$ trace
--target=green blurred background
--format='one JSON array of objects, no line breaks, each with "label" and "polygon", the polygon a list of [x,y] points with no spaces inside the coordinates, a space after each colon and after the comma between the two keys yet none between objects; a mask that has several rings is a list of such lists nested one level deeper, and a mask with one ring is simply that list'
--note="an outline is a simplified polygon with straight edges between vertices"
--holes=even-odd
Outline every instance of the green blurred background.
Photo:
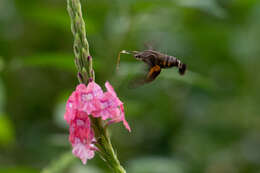
[{"label": "green blurred background", "polygon": [[[83,14],[86,21],[86,29],[96,73],[96,80],[102,87],[106,79],[110,81],[125,104],[127,119],[132,129],[130,135],[121,124],[111,125],[112,141],[123,164],[129,173],[260,173],[260,91],[260,80],[259,76],[260,62],[260,0],[87,0],[82,0]],[[68,128],[63,119],[65,101],[78,83],[72,49],[73,39],[70,29],[70,20],[66,10],[66,0],[0,0],[0,173],[39,173],[44,168],[56,172],[67,163],[71,163],[59,172],[68,173],[99,173],[110,172],[102,160],[96,155],[95,159],[89,161],[86,166],[82,166],[81,161],[71,156],[71,147],[68,141]],[[119,72],[115,70],[117,53],[121,50],[143,50],[146,42],[152,42],[157,50],[178,57],[189,66],[186,76],[180,77],[175,69],[164,70],[153,83],[131,90],[127,88],[128,80],[142,72],[142,64],[129,55],[123,55]]]}]

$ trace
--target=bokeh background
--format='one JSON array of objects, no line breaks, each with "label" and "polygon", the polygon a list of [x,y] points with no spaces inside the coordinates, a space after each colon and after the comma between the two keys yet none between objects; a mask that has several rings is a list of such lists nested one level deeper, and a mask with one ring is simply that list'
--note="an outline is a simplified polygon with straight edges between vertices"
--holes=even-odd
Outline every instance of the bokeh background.
[{"label": "bokeh background", "polygon": [[[82,0],[83,14],[86,21],[86,28],[96,75],[96,80],[102,87],[106,79],[110,81],[125,104],[127,119],[132,129],[132,133],[128,133],[121,124],[112,125],[110,129],[113,143],[120,159],[129,173],[260,173],[260,167],[260,79],[259,75],[260,63],[260,0],[113,0]],[[78,83],[72,49],[73,39],[70,29],[70,20],[66,10],[66,0],[0,0],[0,168],[0,173],[39,173],[44,169],[53,172],[76,173],[100,173],[111,172],[98,156],[83,166],[79,160],[71,155],[71,147],[68,141],[68,128],[63,119],[65,101]],[[143,50],[146,42],[152,43],[156,50],[178,57],[189,66],[186,76],[179,76],[176,69],[164,70],[153,83],[134,89],[128,89],[127,84],[131,78],[143,73],[142,64],[129,55],[123,55],[119,71],[115,70],[117,53],[121,50]]]}]

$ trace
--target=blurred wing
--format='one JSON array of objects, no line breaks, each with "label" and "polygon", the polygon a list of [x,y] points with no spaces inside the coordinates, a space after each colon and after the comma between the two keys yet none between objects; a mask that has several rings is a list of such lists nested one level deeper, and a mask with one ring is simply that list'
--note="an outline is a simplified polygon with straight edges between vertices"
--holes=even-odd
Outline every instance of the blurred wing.
[{"label": "blurred wing", "polygon": [[153,50],[157,48],[158,46],[158,42],[154,40],[148,40],[150,41],[146,41],[144,44],[144,48],[148,50]]},{"label": "blurred wing", "polygon": [[151,67],[150,66],[148,74],[144,75],[145,76],[140,76],[131,81],[130,80],[129,87],[131,89],[136,88],[147,83],[151,82],[160,74],[161,70],[160,66],[156,65]]},{"label": "blurred wing", "polygon": [[156,65],[152,67],[151,67],[148,74],[147,73],[146,82],[147,83],[151,82],[160,74],[161,70],[160,66]]},{"label": "blurred wing", "polygon": [[146,42],[145,41],[144,46],[147,50],[153,50],[154,44],[153,46],[152,42]]}]

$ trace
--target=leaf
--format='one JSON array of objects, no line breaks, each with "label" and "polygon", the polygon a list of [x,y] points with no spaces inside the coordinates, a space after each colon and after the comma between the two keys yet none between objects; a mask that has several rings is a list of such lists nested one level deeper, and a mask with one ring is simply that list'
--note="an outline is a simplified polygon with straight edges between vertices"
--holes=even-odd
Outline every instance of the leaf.
[{"label": "leaf", "polygon": [[74,58],[73,54],[59,53],[40,53],[31,56],[23,57],[19,58],[22,59],[24,65],[28,66],[32,66],[53,67],[75,71],[76,69],[75,67],[73,58]]},{"label": "leaf", "polygon": [[[64,8],[55,8],[41,4],[42,5],[36,4],[38,5],[31,5],[30,9],[29,9],[26,7],[23,11],[24,15],[28,18],[37,22],[50,26],[55,27],[63,31],[71,32],[70,31],[70,21],[67,13],[65,9],[64,11]],[[87,32],[91,34],[97,32],[94,22],[91,18],[88,18],[87,27]]]},{"label": "leaf", "polygon": [[10,121],[6,115],[0,114],[0,145],[4,146],[5,147],[9,147],[13,144],[14,144],[15,139],[15,135],[13,125],[11,121]]},{"label": "leaf", "polygon": [[[3,111],[3,109],[5,101],[5,92],[2,80],[1,79],[0,77],[0,113],[4,112]],[[1,63],[0,61],[0,65],[1,67]]]},{"label": "leaf", "polygon": [[27,167],[14,166],[16,167],[8,168],[0,168],[0,173],[39,173],[39,171],[35,169]]},{"label": "leaf", "polygon": [[178,0],[178,4],[185,7],[196,8],[208,13],[217,17],[222,18],[226,17],[226,11],[217,4],[216,0]]},{"label": "leaf", "polygon": [[[176,161],[172,159],[156,157],[150,157],[148,158],[142,158],[134,160],[131,163],[130,161],[129,169],[129,173],[170,173],[180,173],[184,172],[182,167],[181,163]],[[154,166],[151,166],[152,165]]]}]

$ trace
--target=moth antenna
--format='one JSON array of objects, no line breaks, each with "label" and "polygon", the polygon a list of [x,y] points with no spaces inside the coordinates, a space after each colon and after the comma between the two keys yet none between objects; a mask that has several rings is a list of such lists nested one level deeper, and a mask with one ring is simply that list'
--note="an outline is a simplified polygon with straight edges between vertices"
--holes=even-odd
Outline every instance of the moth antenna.
[{"label": "moth antenna", "polygon": [[123,50],[118,53],[117,62],[117,70],[119,70],[119,68],[120,58],[121,54],[130,54],[132,53],[125,51],[127,50]]}]

